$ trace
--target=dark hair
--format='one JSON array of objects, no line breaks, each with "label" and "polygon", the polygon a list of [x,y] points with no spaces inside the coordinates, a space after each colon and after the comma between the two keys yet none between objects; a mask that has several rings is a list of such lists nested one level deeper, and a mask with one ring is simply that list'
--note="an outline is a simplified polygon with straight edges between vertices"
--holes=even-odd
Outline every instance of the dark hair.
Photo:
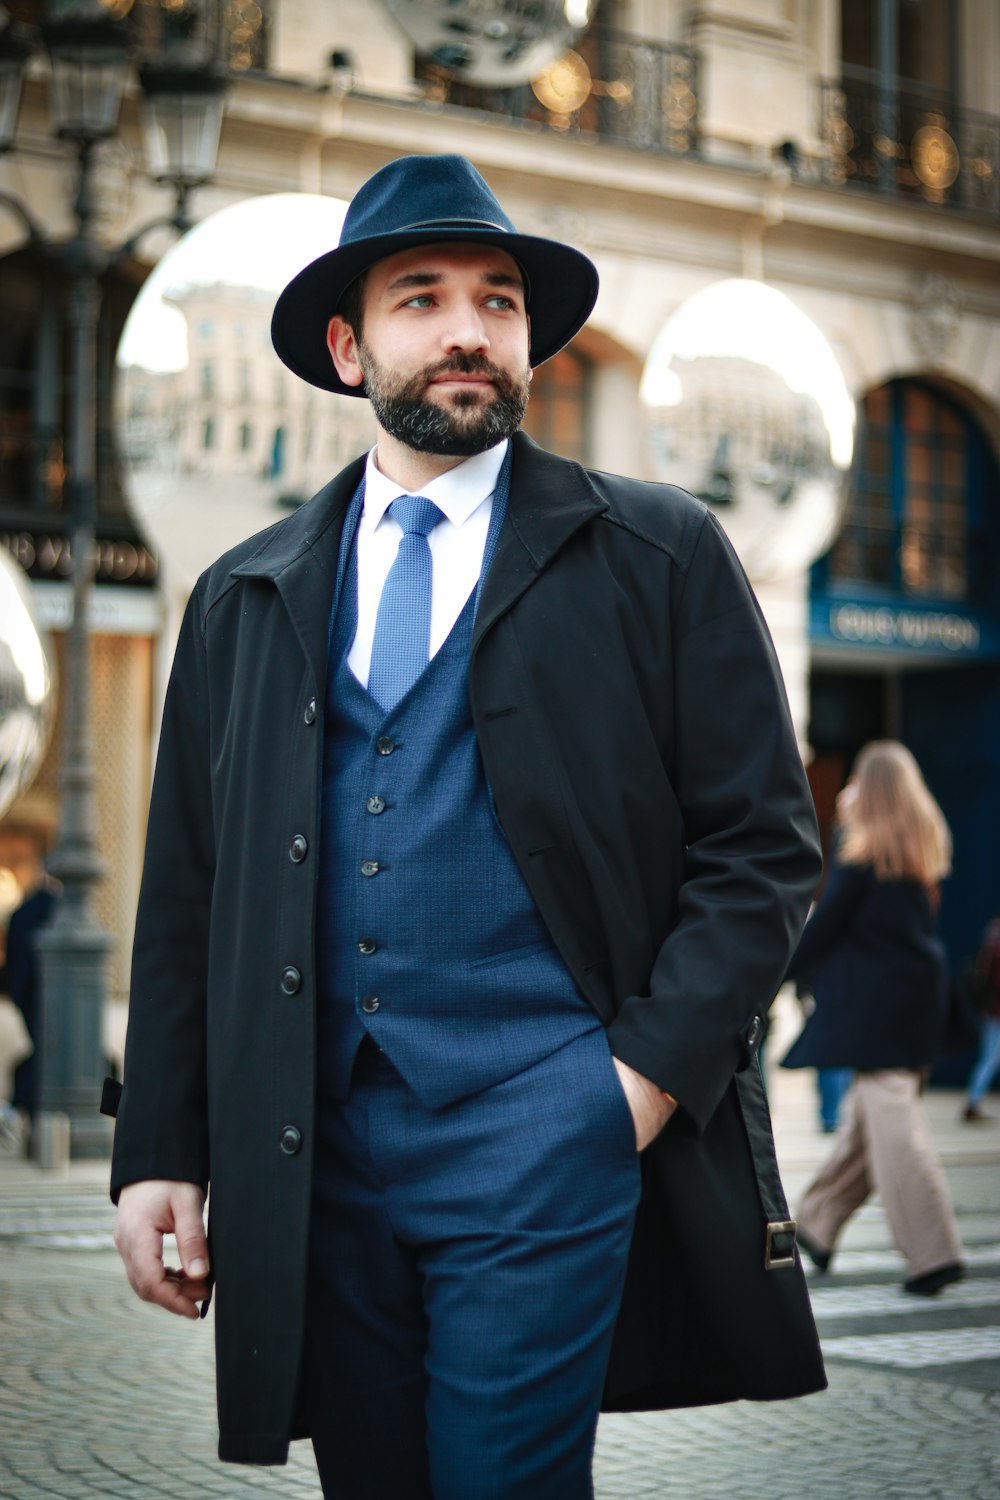
[{"label": "dark hair", "polygon": [[353,330],[356,339],[361,339],[362,333],[365,289],[368,275],[367,270],[350,283],[340,298],[336,311],[337,315],[343,318]]}]

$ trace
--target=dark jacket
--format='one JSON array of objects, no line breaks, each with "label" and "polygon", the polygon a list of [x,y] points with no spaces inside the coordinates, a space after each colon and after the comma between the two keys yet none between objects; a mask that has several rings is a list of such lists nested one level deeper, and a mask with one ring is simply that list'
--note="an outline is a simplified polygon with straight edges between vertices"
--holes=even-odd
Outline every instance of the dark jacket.
[{"label": "dark jacket", "polygon": [[[682,1109],[643,1158],[644,1191],[606,1401],[621,1408],[796,1395],[826,1383],[800,1268],[765,1271],[765,1222],[784,1216],[755,1055],[764,1011],[785,969],[819,872],[814,816],[775,661],[758,609],[728,542],[705,507],[682,492],[586,471],[516,438],[510,508],[478,610],[468,682],[482,756],[508,842],[565,962],[608,1029],[615,1053],[677,1097]],[[111,1186],[151,1177],[211,1182],[210,1230],[214,1269],[222,1457],[280,1463],[295,1425],[313,1146],[316,860],[288,857],[298,833],[316,850],[329,605],[344,511],[362,473],[359,460],[296,514],[231,552],[203,575],[188,606],[165,706],[135,942],[130,1024]],[[302,1149],[288,1156],[279,1143],[287,1124],[301,1131]],[[291,995],[281,985],[289,967],[300,975]]]},{"label": "dark jacket", "polygon": [[817,1006],[782,1063],[788,1067],[848,1067],[863,1071],[896,1068],[919,1069],[931,1063],[940,1047],[947,1010],[947,969],[943,947],[935,935],[935,917],[926,887],[914,880],[879,880],[870,866],[834,864],[819,902],[807,924],[787,977],[811,985]]}]

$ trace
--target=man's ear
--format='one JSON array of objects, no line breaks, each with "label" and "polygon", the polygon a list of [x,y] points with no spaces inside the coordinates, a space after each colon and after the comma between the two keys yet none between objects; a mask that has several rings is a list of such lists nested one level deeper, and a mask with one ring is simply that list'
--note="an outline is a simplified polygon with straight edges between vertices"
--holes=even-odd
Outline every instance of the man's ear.
[{"label": "man's ear", "polygon": [[335,315],[329,319],[326,338],[328,350],[337,373],[343,383],[349,386],[362,386],[364,376],[358,359],[357,342],[352,326],[340,315]]}]

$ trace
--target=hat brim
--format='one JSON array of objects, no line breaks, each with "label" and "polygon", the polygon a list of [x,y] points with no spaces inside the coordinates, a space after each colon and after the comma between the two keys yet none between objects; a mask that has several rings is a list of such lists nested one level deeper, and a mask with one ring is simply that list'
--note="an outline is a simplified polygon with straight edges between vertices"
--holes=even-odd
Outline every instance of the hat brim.
[{"label": "hat brim", "polygon": [[538,366],[566,345],[586,322],[597,299],[599,281],[595,266],[582,252],[556,241],[476,226],[444,225],[411,229],[368,238],[330,250],[299,272],[279,295],[272,318],[271,337],[278,356],[298,377],[319,388],[344,395],[365,397],[364,386],[347,386],[338,377],[326,343],[327,327],[349,285],[374,264],[401,251],[430,243],[467,241],[497,246],[519,263],[528,279],[531,329],[529,360],[532,367]]}]

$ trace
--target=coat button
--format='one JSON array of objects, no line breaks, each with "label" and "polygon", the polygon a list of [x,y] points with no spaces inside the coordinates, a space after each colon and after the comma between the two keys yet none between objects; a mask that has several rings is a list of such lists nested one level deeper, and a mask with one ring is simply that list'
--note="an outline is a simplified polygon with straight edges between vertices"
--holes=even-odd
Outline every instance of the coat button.
[{"label": "coat button", "polygon": [[303,714],[305,725],[314,725],[317,715],[317,702],[315,696],[308,701]]},{"label": "coat button", "polygon": [[308,842],[304,835],[298,834],[293,837],[289,847],[289,855],[293,863],[299,863],[304,860],[308,851]]},{"label": "coat button", "polygon": [[295,1126],[287,1125],[280,1132],[279,1142],[281,1150],[287,1155],[292,1156],[298,1153],[301,1148],[302,1142],[301,1132]]},{"label": "coat button", "polygon": [[755,1048],[759,1040],[763,1025],[762,1017],[758,1015],[753,1017],[747,1032],[746,1039],[747,1046],[751,1049]]},{"label": "coat button", "polygon": [[388,756],[392,754],[396,748],[396,743],[391,737],[385,736],[381,736],[376,740],[375,749],[380,756]]},{"label": "coat button", "polygon": [[366,877],[374,877],[380,872],[380,863],[376,860],[366,859],[361,862],[360,868],[362,875]]},{"label": "coat button", "polygon": [[367,995],[363,997],[361,1004],[363,1011],[368,1014],[374,1014],[380,1007],[380,1001],[378,996],[374,995]]},{"label": "coat button", "polygon": [[374,953],[377,949],[377,943],[373,938],[367,937],[362,937],[357,943],[358,951],[363,955],[368,956]]},{"label": "coat button", "polygon": [[287,995],[295,995],[301,987],[302,978],[299,970],[293,966],[288,966],[283,970],[281,978],[281,989]]},{"label": "coat button", "polygon": [[386,805],[385,801],[380,795],[372,795],[367,800],[366,805],[366,809],[369,814],[378,815],[384,812]]}]

